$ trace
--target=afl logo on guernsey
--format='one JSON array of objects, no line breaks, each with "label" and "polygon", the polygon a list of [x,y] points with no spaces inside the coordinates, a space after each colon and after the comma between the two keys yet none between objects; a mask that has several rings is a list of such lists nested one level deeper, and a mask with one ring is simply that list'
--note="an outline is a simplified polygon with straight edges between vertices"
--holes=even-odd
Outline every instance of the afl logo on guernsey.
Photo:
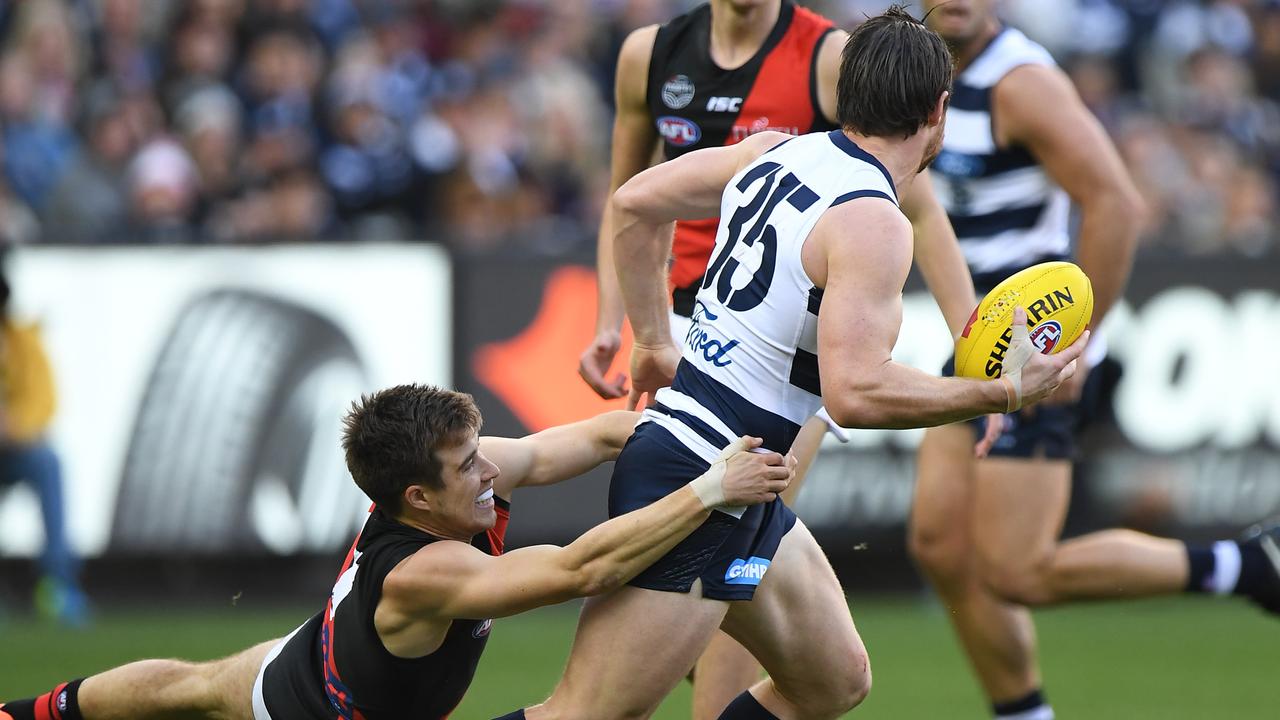
[{"label": "afl logo on guernsey", "polygon": [[682,147],[694,144],[701,138],[701,131],[698,125],[688,119],[672,116],[664,116],[657,119],[657,128],[661,136],[670,144],[678,147]]},{"label": "afl logo on guernsey", "polygon": [[666,81],[661,90],[661,95],[664,103],[667,107],[677,110],[688,106],[695,96],[695,87],[692,81],[685,75],[675,75]]},{"label": "afl logo on guernsey", "polygon": [[476,625],[472,632],[473,637],[478,639],[487,636],[490,632],[493,621],[492,619],[486,619],[476,624]]},{"label": "afl logo on guernsey", "polygon": [[1062,337],[1062,328],[1058,322],[1050,320],[1042,323],[1031,330],[1029,337],[1033,345],[1043,354],[1050,353]]}]

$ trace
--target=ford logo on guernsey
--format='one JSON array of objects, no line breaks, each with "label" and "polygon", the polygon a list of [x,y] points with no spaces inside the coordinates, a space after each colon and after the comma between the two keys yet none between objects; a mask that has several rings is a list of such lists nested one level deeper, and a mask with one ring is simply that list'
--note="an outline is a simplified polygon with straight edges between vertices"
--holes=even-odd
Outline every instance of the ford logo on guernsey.
[{"label": "ford logo on guernsey", "polygon": [[697,142],[701,136],[701,131],[698,125],[688,119],[672,116],[664,116],[657,119],[657,128],[661,136],[672,145],[680,147],[691,145]]},{"label": "ford logo on guernsey", "polygon": [[735,559],[730,565],[725,574],[725,583],[733,585],[758,585],[770,566],[771,560],[753,556],[748,559]]}]

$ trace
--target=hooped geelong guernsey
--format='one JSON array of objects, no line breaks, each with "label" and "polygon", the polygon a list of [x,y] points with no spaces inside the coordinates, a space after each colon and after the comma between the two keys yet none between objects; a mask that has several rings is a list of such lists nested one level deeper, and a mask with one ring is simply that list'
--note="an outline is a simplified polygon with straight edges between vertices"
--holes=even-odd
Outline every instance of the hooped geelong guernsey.
[{"label": "hooped geelong guernsey", "polygon": [[786,452],[802,424],[822,405],[817,353],[817,322],[822,296],[801,265],[801,247],[822,215],[831,207],[862,197],[898,203],[892,178],[882,164],[838,130],[793,137],[774,147],[732,178],[722,195],[721,216],[712,256],[700,287],[673,386],[657,391],[653,408],[646,410],[641,421],[656,422],[709,463],[727,443],[742,435],[762,436],[765,448]]},{"label": "hooped geelong guernsey", "polygon": [[[710,55],[711,9],[706,3],[659,28],[651,55],[646,95],[648,107],[661,137],[664,159],[671,159],[696,149],[733,144],[764,129],[796,135],[835,128],[821,115],[817,90],[816,55],[823,38],[834,29],[831,21],[788,0],[783,0],[777,23],[757,53],[742,66],[728,71],[717,66]],[[715,239],[717,219],[678,222],[674,240],[671,279],[675,312],[688,316]]]},{"label": "hooped geelong guernsey", "polygon": [[[407,557],[439,539],[398,522],[375,508],[350,550],[324,610],[292,634],[277,658],[268,662],[263,674],[263,695],[271,720],[387,720],[409,718],[432,720],[446,719],[463,697],[472,680],[493,623],[489,618],[455,619],[438,649],[422,657],[410,659],[393,656],[383,645],[374,626],[374,616],[386,575]],[[495,497],[496,527],[473,538],[472,545],[491,555],[501,554],[510,505]]]},{"label": "hooped geelong guernsey", "polygon": [[993,131],[992,90],[1005,75],[1021,65],[1055,65],[1050,53],[1017,30],[1005,27],[954,81],[941,153],[931,165],[938,197],[947,211],[980,293],[1017,271],[1043,261],[1065,259],[1071,250],[1068,232],[1069,199],[1023,147],[998,148]]}]

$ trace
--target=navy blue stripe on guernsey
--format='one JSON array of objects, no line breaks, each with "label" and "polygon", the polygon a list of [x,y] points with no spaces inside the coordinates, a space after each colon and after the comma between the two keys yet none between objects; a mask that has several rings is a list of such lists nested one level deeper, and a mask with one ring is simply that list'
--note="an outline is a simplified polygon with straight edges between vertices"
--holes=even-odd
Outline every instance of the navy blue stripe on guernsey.
[{"label": "navy blue stripe on guernsey", "polygon": [[819,315],[823,294],[823,289],[815,287],[811,288],[808,297],[807,306],[808,312],[814,315]]},{"label": "navy blue stripe on guernsey", "polygon": [[1018,263],[993,270],[974,273],[972,277],[977,295],[984,295],[1005,279],[1026,268],[1046,262],[1069,260],[1068,255],[1057,253],[1049,253],[1027,260],[1020,260]]},{"label": "navy blue stripe on guernsey", "polygon": [[870,189],[863,189],[844,194],[838,197],[832,202],[831,207],[833,207],[855,199],[872,197],[887,200],[896,204],[896,200],[888,195],[878,190]]},{"label": "navy blue stripe on guernsey", "polygon": [[800,430],[800,425],[751,403],[728,387],[698,369],[685,360],[680,361],[672,387],[676,391],[692,398],[727,425],[735,436],[748,435],[762,438],[766,449],[785,453]]},{"label": "navy blue stripe on guernsey", "polygon": [[861,148],[840,130],[832,130],[827,135],[835,145],[850,156],[873,165],[883,174],[894,194],[896,204],[896,186],[891,175],[879,160]]},{"label": "navy blue stripe on guernsey", "polygon": [[951,108],[966,111],[989,112],[991,103],[991,87],[984,88],[972,86],[957,80],[953,85],[949,102]]},{"label": "navy blue stripe on guernsey", "polygon": [[704,421],[692,414],[684,411],[674,410],[661,403],[655,403],[649,409],[677,420],[692,430],[700,437],[715,448],[720,449],[726,446],[730,440],[723,437]]},{"label": "navy blue stripe on guernsey", "polygon": [[786,139],[765,151],[762,155],[770,153],[780,148],[795,139],[795,135]]},{"label": "navy blue stripe on guernsey", "polygon": [[947,175],[969,178],[986,178],[1016,170],[1038,166],[1036,160],[1024,147],[998,150],[989,154],[981,154],[961,153],[944,149],[933,163],[935,169]]},{"label": "navy blue stripe on guernsey", "polygon": [[816,354],[797,348],[793,360],[789,380],[791,384],[815,395],[821,395],[821,389],[818,359]]},{"label": "navy blue stripe on guernsey", "polygon": [[986,214],[965,216],[953,214],[949,217],[958,239],[982,238],[996,235],[1009,230],[1025,230],[1034,227],[1039,221],[1047,206],[1044,202],[1035,205],[1001,210]]}]

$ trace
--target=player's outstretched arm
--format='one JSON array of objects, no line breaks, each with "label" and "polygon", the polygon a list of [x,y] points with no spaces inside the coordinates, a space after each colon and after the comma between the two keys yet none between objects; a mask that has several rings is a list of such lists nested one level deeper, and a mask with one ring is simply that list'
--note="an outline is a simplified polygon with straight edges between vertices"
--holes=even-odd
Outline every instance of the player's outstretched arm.
[{"label": "player's outstretched arm", "polygon": [[480,451],[502,470],[494,482],[494,492],[498,496],[509,500],[511,491],[518,487],[555,484],[575,477],[616,458],[632,433],[639,417],[636,413],[624,411],[610,411],[582,421],[550,428],[522,438],[481,437]]},{"label": "player's outstretched arm", "polygon": [[786,133],[761,132],[731,146],[697,150],[651,168],[632,178],[615,193],[611,201],[614,238],[614,260],[627,314],[631,321],[634,337],[630,406],[634,407],[640,395],[653,392],[670,383],[678,356],[671,339],[668,313],[666,264],[670,255],[673,224],[677,219],[698,219],[717,215],[724,188],[734,175],[769,149],[790,138]]},{"label": "player's outstretched arm", "polygon": [[[649,64],[658,26],[653,25],[633,31],[625,40],[619,54],[615,85],[615,108],[610,165],[610,196],[628,180],[648,167],[654,155],[658,137],[645,99]],[[597,308],[593,342],[580,356],[579,375],[603,398],[618,398],[626,394],[626,376],[620,374],[612,378],[606,376],[621,343],[621,328],[624,317],[623,303],[613,259],[613,238],[610,206],[607,202],[603,210],[597,242]]]},{"label": "player's outstretched arm", "polygon": [[960,336],[977,301],[970,272],[947,214],[935,195],[929,173],[921,172],[901,190],[901,209],[911,222],[914,236],[914,260],[930,291],[936,300],[954,340]]},{"label": "player's outstretched arm", "polygon": [[[889,201],[863,197],[832,209],[819,221],[806,244],[805,270],[824,291],[823,311],[819,316],[819,362],[824,404],[834,420],[844,427],[893,428],[925,427],[953,422],[985,414],[1010,411],[1043,398],[1072,374],[1083,344],[1077,343],[1053,356],[1030,352],[1015,389],[1009,379],[987,380],[937,377],[893,361],[891,355],[901,324],[901,292],[911,261],[911,229],[905,218]],[[1025,333],[1026,313],[1020,313],[1022,328]]]},{"label": "player's outstretched arm", "polygon": [[1021,144],[1029,150],[1053,180],[1065,190],[1080,208],[1081,222],[1076,260],[1092,283],[1095,304],[1092,324],[1096,327],[1122,294],[1132,266],[1143,202],[1117,152],[1102,126],[1087,108],[1065,74],[1055,67],[1028,65],[1013,70],[995,86],[993,100],[996,116],[1001,119],[996,129],[1001,145]]},{"label": "player's outstretched arm", "polygon": [[543,546],[523,548],[495,557],[460,542],[432,543],[390,572],[384,584],[384,601],[390,614],[439,618],[480,618],[501,617],[574,598],[598,594],[619,586],[661,557],[701,524],[714,507],[755,504],[770,501],[787,486],[793,471],[793,462],[775,453],[746,452],[762,443],[758,438],[744,438],[737,441],[699,478],[656,502],[598,525],[565,547]]}]

